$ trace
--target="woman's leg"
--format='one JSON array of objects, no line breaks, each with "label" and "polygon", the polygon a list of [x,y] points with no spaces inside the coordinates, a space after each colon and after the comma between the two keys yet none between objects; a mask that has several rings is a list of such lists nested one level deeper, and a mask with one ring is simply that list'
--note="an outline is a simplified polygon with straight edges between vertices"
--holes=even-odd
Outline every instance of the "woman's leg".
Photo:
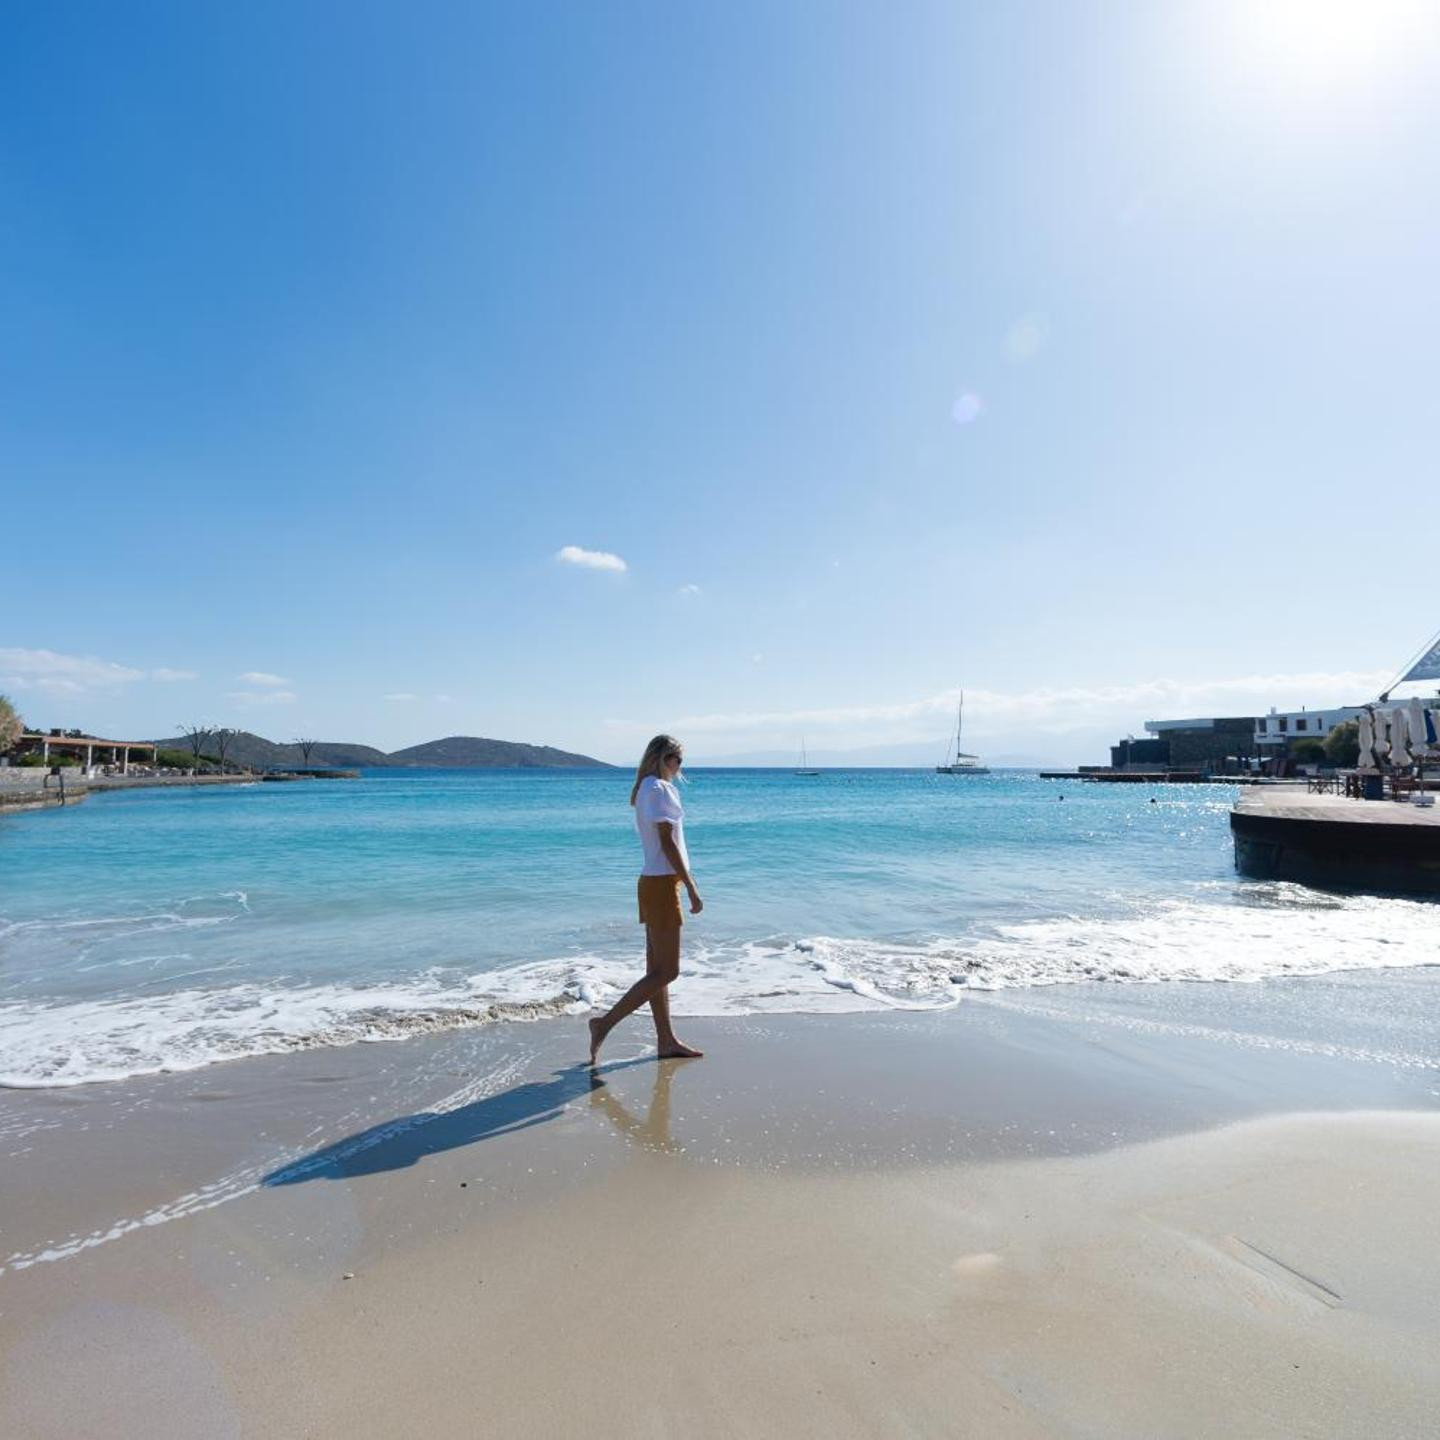
[{"label": "woman's leg", "polygon": [[[605,1015],[590,1020],[591,1064],[596,1062],[600,1048],[609,1032],[624,1018],[642,1005],[651,1002],[659,1035],[662,1023],[669,1036],[661,1044],[661,1056],[696,1056],[700,1053],[678,1043],[669,1027],[668,997],[664,994],[666,988],[678,975],[680,943],[680,928],[658,929],[647,925],[646,975],[636,982]],[[657,995],[661,997],[661,1009],[654,1009],[653,1003]]]},{"label": "woman's leg", "polygon": [[675,969],[666,969],[660,959],[660,952],[655,942],[656,932],[647,924],[646,974],[629,989],[604,1016],[592,1019],[589,1023],[591,1039],[591,1064],[595,1063],[600,1047],[608,1034],[621,1020],[647,1002],[675,978],[678,971],[678,929],[674,955]]},{"label": "woman's leg", "polygon": [[[680,1042],[675,1035],[671,1023],[667,983],[650,997],[650,1004],[656,1030],[659,1058],[700,1058],[703,1053]],[[678,976],[680,952],[681,932],[679,928],[651,933],[647,926],[647,966],[652,952],[661,956],[662,968],[672,971],[674,976]]]}]

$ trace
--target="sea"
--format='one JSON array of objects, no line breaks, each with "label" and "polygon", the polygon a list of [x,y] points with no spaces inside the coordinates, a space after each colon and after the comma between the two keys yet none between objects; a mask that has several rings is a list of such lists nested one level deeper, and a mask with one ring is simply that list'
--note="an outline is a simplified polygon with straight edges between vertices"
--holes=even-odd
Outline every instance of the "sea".
[{"label": "sea", "polygon": [[[113,791],[65,809],[0,817],[0,1086],[58,1088],[210,1066],[250,1056],[402,1039],[420,1032],[522,1023],[606,1007],[643,969],[643,940],[634,905],[640,850],[627,800],[632,776],[620,770],[374,770],[357,779]],[[980,994],[1044,999],[1134,987],[1215,994],[1334,976],[1391,977],[1437,964],[1440,909],[1425,901],[1333,894],[1236,876],[1228,824],[1234,786],[1087,785],[1018,771],[954,777],[921,770],[825,770],[807,777],[780,770],[697,769],[685,776],[686,836],[705,911],[686,920],[682,973],[671,994],[678,1016],[945,1010]],[[1369,989],[1362,1045],[1394,1063],[1436,1067],[1433,990]],[[1322,1044],[1334,986],[1316,989],[1303,1044]],[[1226,1002],[1239,1034],[1245,1006]],[[1333,1045],[1357,1045],[1354,1024]]]}]

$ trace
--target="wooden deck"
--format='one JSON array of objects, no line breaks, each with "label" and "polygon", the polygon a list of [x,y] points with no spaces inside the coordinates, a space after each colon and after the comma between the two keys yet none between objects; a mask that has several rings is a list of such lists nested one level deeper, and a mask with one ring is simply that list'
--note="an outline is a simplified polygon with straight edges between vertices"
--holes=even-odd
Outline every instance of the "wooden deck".
[{"label": "wooden deck", "polygon": [[1277,817],[1308,821],[1322,820],[1348,824],[1440,827],[1440,803],[1427,807],[1392,800],[1370,801],[1350,799],[1338,795],[1308,792],[1301,784],[1259,787],[1250,789],[1238,799],[1234,809],[1236,813]]},{"label": "wooden deck", "polygon": [[1440,895],[1440,804],[1428,807],[1390,800],[1369,801],[1310,792],[1300,786],[1255,787],[1240,796],[1230,815],[1237,870],[1253,878],[1291,880],[1323,887],[1377,893]]}]

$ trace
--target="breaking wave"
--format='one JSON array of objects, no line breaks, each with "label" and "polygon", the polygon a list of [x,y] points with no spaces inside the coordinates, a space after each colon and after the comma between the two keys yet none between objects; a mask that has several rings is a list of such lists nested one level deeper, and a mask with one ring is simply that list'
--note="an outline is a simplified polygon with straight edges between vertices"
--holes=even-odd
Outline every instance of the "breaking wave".
[{"label": "breaking wave", "polygon": [[[1422,902],[1318,895],[1297,886],[1249,886],[1241,903],[1223,899],[1166,901],[1113,918],[1065,917],[998,925],[971,936],[897,942],[824,936],[690,947],[671,1001],[677,1014],[705,1015],[943,1009],[961,1003],[967,992],[1077,983],[1254,982],[1280,977],[1435,964],[1435,907]],[[251,982],[127,997],[0,1003],[0,1086],[65,1086],[199,1068],[219,1061],[321,1047],[398,1040],[422,1033],[579,1013],[609,1004],[636,978],[635,957],[581,954],[474,974],[432,968],[408,979],[377,984],[289,986]]]}]

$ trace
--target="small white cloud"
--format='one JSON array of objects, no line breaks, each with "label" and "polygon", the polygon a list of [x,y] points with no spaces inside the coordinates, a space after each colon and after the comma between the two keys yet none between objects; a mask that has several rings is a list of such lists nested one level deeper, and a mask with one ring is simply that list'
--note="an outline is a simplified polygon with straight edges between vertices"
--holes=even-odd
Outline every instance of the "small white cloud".
[{"label": "small white cloud", "polygon": [[983,411],[984,403],[979,395],[970,391],[965,391],[958,396],[953,404],[951,414],[956,424],[963,426],[968,425],[975,421]]},{"label": "small white cloud", "polygon": [[164,682],[174,682],[194,680],[198,678],[197,672],[188,670],[160,667],[149,671],[149,678],[155,681]]},{"label": "small white cloud", "polygon": [[1034,358],[1044,347],[1048,339],[1048,323],[1045,316],[1038,314],[1030,314],[1021,317],[1010,326],[1005,337],[1004,347],[1007,359],[1016,364],[1023,364]]},{"label": "small white cloud", "polygon": [[111,688],[145,678],[144,671],[90,657],[73,656],[50,651],[18,648],[0,648],[0,686],[20,691],[34,690],[46,693],[73,695],[92,690]]},{"label": "small white cloud", "polygon": [[691,597],[701,595],[701,588],[698,584],[688,583],[679,587],[677,594],[683,597]]},{"label": "small white cloud", "polygon": [[245,685],[279,688],[286,686],[290,683],[286,678],[266,672],[246,672],[237,677]]},{"label": "small white cloud", "polygon": [[763,663],[764,657],[763,652],[754,652],[751,657],[752,663],[757,664],[757,665]]},{"label": "small white cloud", "polygon": [[263,691],[237,691],[227,692],[224,698],[238,705],[249,707],[260,706],[287,705],[295,702],[298,698],[296,693],[283,690],[267,690]]},{"label": "small white cloud", "polygon": [[399,703],[412,702],[418,698],[415,694],[407,692],[395,692],[384,695],[384,700],[388,702],[395,702]]},{"label": "small white cloud", "polygon": [[443,704],[447,704],[452,702],[452,696],[443,693],[434,695],[434,701]]},{"label": "small white cloud", "polygon": [[628,570],[626,562],[619,556],[609,552],[588,550],[574,545],[566,545],[556,552],[555,558],[558,562],[598,570],[622,573]]}]

